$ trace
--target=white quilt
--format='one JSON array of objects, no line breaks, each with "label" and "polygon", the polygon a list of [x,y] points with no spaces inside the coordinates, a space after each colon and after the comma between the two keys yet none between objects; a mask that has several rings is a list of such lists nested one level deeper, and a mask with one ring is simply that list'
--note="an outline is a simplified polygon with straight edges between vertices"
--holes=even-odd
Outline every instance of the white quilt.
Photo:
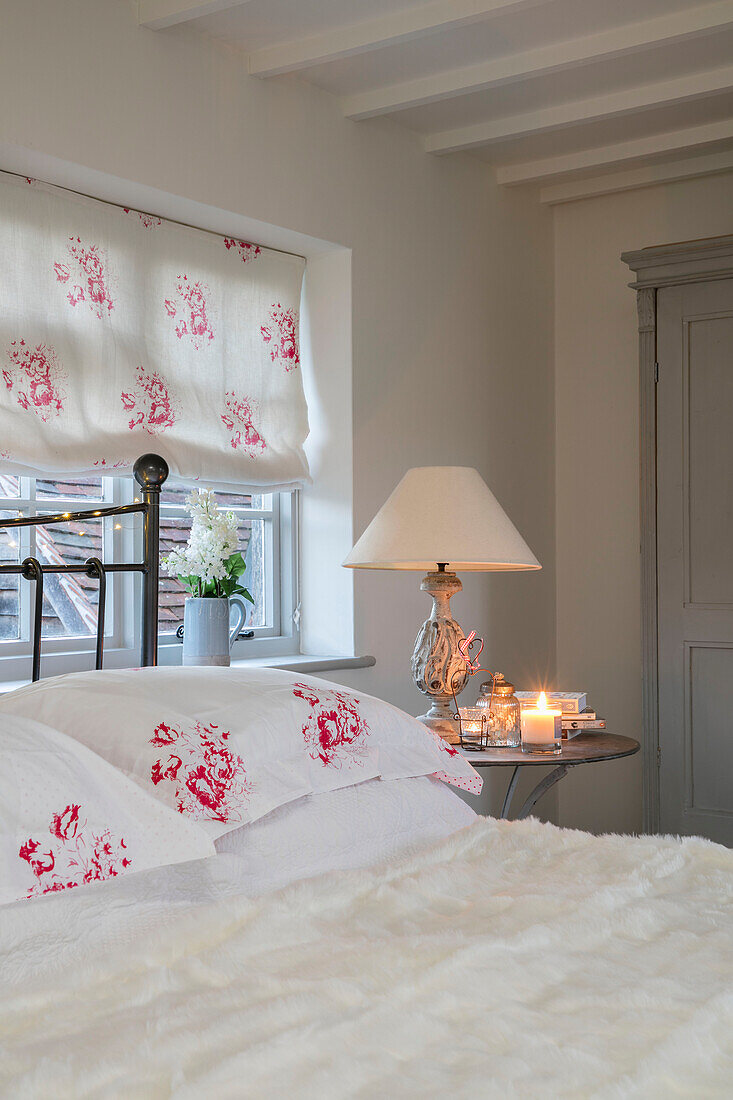
[{"label": "white quilt", "polygon": [[0,921],[0,1096],[24,1097],[229,1097],[264,1098],[551,1097],[648,1098],[730,1097],[733,1079],[733,852],[699,839],[594,837],[529,820],[512,823],[484,820],[415,855],[376,867],[306,880],[256,899],[226,896],[226,856],[169,869],[165,886],[156,871],[4,908]]}]

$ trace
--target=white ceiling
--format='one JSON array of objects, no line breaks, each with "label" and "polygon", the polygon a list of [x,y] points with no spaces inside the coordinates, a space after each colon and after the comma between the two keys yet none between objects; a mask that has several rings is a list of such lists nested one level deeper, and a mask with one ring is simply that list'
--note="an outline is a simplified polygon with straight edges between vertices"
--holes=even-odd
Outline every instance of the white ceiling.
[{"label": "white ceiling", "polygon": [[436,156],[465,151],[493,163],[500,182],[507,185],[543,184],[549,201],[583,191],[578,181],[613,175],[607,190],[659,178],[677,178],[733,168],[733,0],[426,0],[410,4],[392,0],[138,0],[139,22],[163,34],[180,27],[219,38],[240,50],[250,72],[264,80],[303,79],[339,97],[345,115],[368,127],[371,117],[388,116],[419,134],[427,152]]}]

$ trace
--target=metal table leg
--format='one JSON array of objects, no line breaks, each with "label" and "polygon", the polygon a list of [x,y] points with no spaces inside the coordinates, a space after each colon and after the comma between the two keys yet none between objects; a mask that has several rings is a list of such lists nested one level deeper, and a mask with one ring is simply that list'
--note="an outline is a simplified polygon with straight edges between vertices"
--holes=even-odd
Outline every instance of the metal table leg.
[{"label": "metal table leg", "polygon": [[562,763],[546,776],[534,789],[525,801],[518,814],[516,819],[519,820],[526,818],[531,812],[538,800],[553,786],[561,779],[563,778],[572,765],[569,763]]},{"label": "metal table leg", "polygon": [[517,785],[519,777],[521,765],[517,764],[514,768],[506,793],[502,806],[500,814],[500,819],[507,819],[513,795]]}]

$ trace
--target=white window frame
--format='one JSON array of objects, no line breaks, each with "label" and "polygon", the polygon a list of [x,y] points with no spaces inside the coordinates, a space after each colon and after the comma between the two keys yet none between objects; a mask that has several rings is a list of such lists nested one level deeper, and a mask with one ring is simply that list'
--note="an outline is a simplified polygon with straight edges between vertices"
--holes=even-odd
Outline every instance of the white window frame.
[{"label": "white window frame", "polygon": [[[270,520],[266,527],[266,562],[271,562],[275,582],[268,588],[267,626],[254,628],[254,636],[236,641],[232,648],[232,661],[299,654],[299,554],[300,492],[295,491],[270,494],[272,508],[236,510],[249,518]],[[108,573],[105,624],[104,668],[134,667],[139,663],[142,577],[136,573]],[[35,499],[35,480],[60,480],[59,475],[47,474],[33,478],[21,476],[19,497],[0,497],[0,511],[34,515],[93,510],[96,505],[125,505],[139,498],[132,477],[102,477],[102,497]],[[0,682],[26,680],[30,673],[33,586],[20,578],[19,585],[20,639],[0,642]],[[59,637],[44,636],[41,649],[43,677],[94,668],[95,636]],[[113,517],[104,523],[103,561],[142,561],[142,524],[139,517]],[[182,644],[174,634],[159,634],[159,665],[181,664]],[[20,562],[31,554],[35,535],[33,527],[16,528]],[[167,515],[184,514],[181,506],[163,505],[162,509]],[[239,487],[231,491],[260,494],[262,490]]]}]

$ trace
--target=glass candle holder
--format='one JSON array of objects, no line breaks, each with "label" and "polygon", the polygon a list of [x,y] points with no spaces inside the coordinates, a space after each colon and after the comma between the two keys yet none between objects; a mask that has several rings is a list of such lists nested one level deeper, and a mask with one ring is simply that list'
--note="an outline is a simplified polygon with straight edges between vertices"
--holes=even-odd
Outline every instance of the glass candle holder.
[{"label": "glass candle holder", "polygon": [[562,712],[560,708],[548,706],[545,694],[541,693],[537,706],[523,707],[521,713],[521,752],[548,755],[559,755],[562,751]]},{"label": "glass candle holder", "polygon": [[459,707],[460,727],[460,741],[462,747],[474,749],[483,749],[487,747],[487,713],[485,708],[475,707]]},{"label": "glass candle holder", "polygon": [[485,710],[487,717],[487,739],[490,747],[518,747],[520,743],[520,705],[514,693],[514,685],[507,681],[501,673],[496,673],[492,681],[486,681],[480,685],[480,692],[476,706]]}]

